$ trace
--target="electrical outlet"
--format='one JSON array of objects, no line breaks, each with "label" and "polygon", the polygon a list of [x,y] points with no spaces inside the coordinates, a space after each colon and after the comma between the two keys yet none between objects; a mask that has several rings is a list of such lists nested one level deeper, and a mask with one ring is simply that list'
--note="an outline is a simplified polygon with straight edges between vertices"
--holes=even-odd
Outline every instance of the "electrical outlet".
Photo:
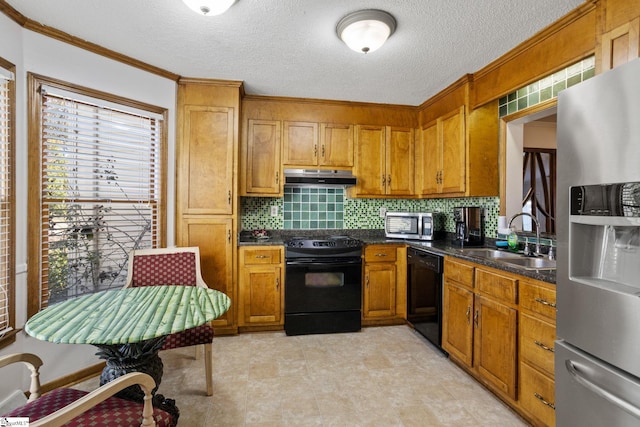
[{"label": "electrical outlet", "polygon": [[383,218],[384,218],[387,210],[386,207],[380,207],[379,214],[380,217]]},{"label": "electrical outlet", "polygon": [[278,215],[278,206],[276,205],[272,206],[271,207],[270,212],[272,217],[274,217]]}]

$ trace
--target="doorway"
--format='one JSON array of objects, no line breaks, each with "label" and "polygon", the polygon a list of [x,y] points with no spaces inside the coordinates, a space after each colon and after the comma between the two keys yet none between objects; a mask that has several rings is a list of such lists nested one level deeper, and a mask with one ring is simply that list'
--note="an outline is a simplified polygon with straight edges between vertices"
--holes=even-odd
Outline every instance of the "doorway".
[{"label": "doorway", "polygon": [[[556,109],[557,101],[554,99],[501,118],[501,160],[500,189],[501,199],[500,214],[510,217],[519,212],[529,212],[538,219],[543,233],[555,235],[555,188],[556,184],[555,169],[556,132],[557,122]],[[517,226],[526,231],[533,231],[533,226],[529,217],[519,217]]]}]

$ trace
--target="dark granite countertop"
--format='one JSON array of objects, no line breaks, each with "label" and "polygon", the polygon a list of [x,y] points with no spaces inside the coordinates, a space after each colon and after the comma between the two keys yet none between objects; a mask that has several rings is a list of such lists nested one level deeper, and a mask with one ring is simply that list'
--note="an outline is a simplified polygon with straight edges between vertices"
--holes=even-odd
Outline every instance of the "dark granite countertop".
[{"label": "dark granite countertop", "polygon": [[[348,230],[268,230],[269,239],[254,239],[249,231],[241,231],[238,242],[239,246],[276,246],[283,245],[285,240],[294,236],[304,235],[306,236],[347,235],[361,239],[366,244],[405,244],[411,247],[439,255],[447,255],[490,267],[549,283],[556,284],[555,270],[527,270],[489,259],[464,254],[452,241],[452,235],[448,234],[445,238],[433,241],[423,241],[403,239],[394,239],[386,238],[383,230],[358,230],[350,229]],[[495,248],[494,239],[486,238],[485,247]]]}]

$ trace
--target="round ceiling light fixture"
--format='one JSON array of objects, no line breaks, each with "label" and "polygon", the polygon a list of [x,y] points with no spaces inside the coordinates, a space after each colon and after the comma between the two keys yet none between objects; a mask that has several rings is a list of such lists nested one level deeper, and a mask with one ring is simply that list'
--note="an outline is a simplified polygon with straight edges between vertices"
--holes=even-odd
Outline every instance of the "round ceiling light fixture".
[{"label": "round ceiling light fixture", "polygon": [[183,0],[184,3],[191,9],[197,13],[206,16],[214,16],[222,14],[228,10],[237,0]]},{"label": "round ceiling light fixture", "polygon": [[373,52],[382,46],[385,42],[394,32],[396,28],[396,20],[392,15],[382,10],[369,9],[354,12],[347,15],[340,20],[337,25],[336,30],[338,36],[348,47],[357,52],[366,53]]}]

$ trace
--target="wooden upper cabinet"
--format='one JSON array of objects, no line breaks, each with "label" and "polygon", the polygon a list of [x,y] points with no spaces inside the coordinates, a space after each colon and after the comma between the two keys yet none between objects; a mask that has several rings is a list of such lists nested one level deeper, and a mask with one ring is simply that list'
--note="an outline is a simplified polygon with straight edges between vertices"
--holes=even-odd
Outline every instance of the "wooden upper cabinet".
[{"label": "wooden upper cabinet", "polygon": [[603,34],[601,38],[601,68],[599,72],[606,71],[640,56],[640,16]]},{"label": "wooden upper cabinet", "polygon": [[194,105],[185,105],[182,110],[183,116],[183,133],[179,150],[178,190],[182,214],[233,214],[235,160],[234,127],[234,109],[226,107],[213,107]]},{"label": "wooden upper cabinet", "polygon": [[463,193],[465,190],[466,148],[464,107],[460,107],[460,109],[446,116],[441,119],[442,131],[442,170],[440,179],[441,193]]},{"label": "wooden upper cabinet", "polygon": [[246,155],[243,168],[244,178],[243,194],[252,196],[265,195],[282,195],[282,190],[281,179],[282,179],[280,150],[281,144],[281,122],[276,120],[248,120]]},{"label": "wooden upper cabinet", "polygon": [[416,190],[419,195],[427,195],[439,193],[440,161],[442,157],[440,140],[438,130],[438,123],[435,121],[422,129],[416,143],[415,166],[416,164]]},{"label": "wooden upper cabinet", "polygon": [[284,127],[283,150],[283,162],[284,166],[314,166],[318,164],[318,124],[310,122],[293,122],[285,121],[283,127]]},{"label": "wooden upper cabinet", "polygon": [[356,142],[355,173],[358,179],[355,191],[357,196],[384,196],[388,195],[405,196],[413,196],[415,187],[414,168],[414,142],[415,132],[413,128],[405,128],[386,126],[375,126],[357,125],[356,130]]},{"label": "wooden upper cabinet", "polygon": [[385,163],[385,152],[386,134],[384,126],[376,126],[356,125],[356,142],[355,173],[357,177],[357,184],[355,189],[356,195],[385,195],[386,172]]},{"label": "wooden upper cabinet", "polygon": [[414,154],[415,132],[413,128],[406,128],[388,127],[386,139],[386,195],[392,195],[413,196],[415,187],[414,168]]},{"label": "wooden upper cabinet", "polygon": [[424,196],[439,195],[464,195],[466,188],[466,170],[467,166],[466,157],[467,146],[466,142],[464,105],[443,116],[423,127],[416,150],[416,180],[418,184],[418,195]]},{"label": "wooden upper cabinet", "polygon": [[319,166],[344,167],[349,168],[353,167],[354,161],[354,125],[330,124],[324,123],[320,125],[320,151],[318,161]]}]

